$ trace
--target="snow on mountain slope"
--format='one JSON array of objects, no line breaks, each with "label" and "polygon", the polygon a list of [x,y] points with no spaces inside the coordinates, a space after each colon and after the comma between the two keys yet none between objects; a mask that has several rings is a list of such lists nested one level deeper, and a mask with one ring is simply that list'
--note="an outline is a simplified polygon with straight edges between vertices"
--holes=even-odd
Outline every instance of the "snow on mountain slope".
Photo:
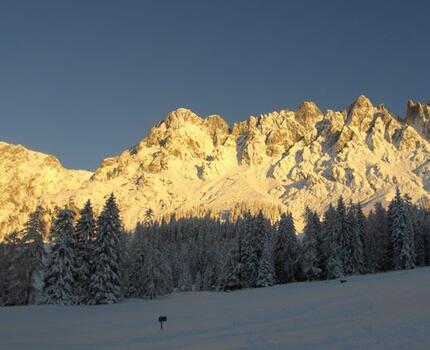
[{"label": "snow on mountain slope", "polygon": [[34,210],[39,203],[51,209],[59,202],[59,197],[61,197],[60,202],[71,195],[78,188],[91,176],[91,172],[79,170],[70,170],[64,169],[59,161],[52,156],[29,150],[20,145],[14,145],[0,142],[0,232],[4,234],[6,230],[21,228],[21,226],[25,221],[30,211]]},{"label": "snow on mountain slope", "polygon": [[[33,161],[33,156],[19,156],[15,159],[8,147],[17,147],[4,144],[0,150],[0,170],[8,167],[8,176],[0,175],[1,208],[0,221],[3,231],[23,223],[29,210],[39,203],[49,208],[66,203],[80,206],[90,197],[98,211],[110,192],[114,192],[118,199],[125,226],[131,229],[150,207],[159,216],[178,211],[211,209],[215,213],[224,213],[240,202],[254,203],[263,206],[279,206],[284,209],[289,208],[299,223],[305,204],[321,212],[341,194],[348,200],[361,201],[368,210],[377,200],[385,203],[392,198],[396,186],[411,196],[414,201],[428,202],[430,187],[430,131],[430,106],[409,101],[405,121],[395,118],[382,105],[375,107],[367,97],[361,95],[347,110],[342,112],[329,110],[324,113],[312,102],[304,102],[297,111],[283,110],[249,118],[230,127],[221,117],[216,115],[202,118],[189,110],[180,108],[170,113],[165,120],[154,126],[145,138],[134,147],[115,157],[105,159],[94,173],[64,170],[54,158],[45,156],[57,166]],[[50,184],[50,190],[45,190],[44,184]],[[15,190],[21,194],[18,198],[14,197]],[[38,173],[36,185],[33,178]]]},{"label": "snow on mountain slope", "polygon": [[[0,348],[17,350],[84,349],[204,349],[208,350],[247,349],[337,349],[341,350],[362,349],[397,350],[404,349],[427,350],[430,343],[430,309],[427,304],[430,293],[430,268],[420,268],[414,270],[350,277],[347,283],[340,284],[338,280],[287,284],[267,288],[243,290],[234,292],[197,292],[177,293],[155,300],[128,300],[115,305],[89,306],[66,306],[46,305],[0,308]],[[159,315],[166,315],[168,319],[162,332],[159,328],[158,319]]]}]

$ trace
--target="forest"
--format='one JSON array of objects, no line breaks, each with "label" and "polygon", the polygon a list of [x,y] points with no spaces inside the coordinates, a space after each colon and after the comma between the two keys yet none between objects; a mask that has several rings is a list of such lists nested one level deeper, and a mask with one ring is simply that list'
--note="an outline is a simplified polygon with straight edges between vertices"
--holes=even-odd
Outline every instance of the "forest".
[{"label": "forest", "polygon": [[133,232],[124,231],[115,195],[111,193],[101,212],[96,218],[90,199],[79,212],[66,207],[57,210],[49,229],[43,218],[43,208],[39,207],[31,213],[22,230],[8,233],[0,246],[0,305],[6,306],[32,304],[92,305],[117,303],[124,298],[143,298],[152,299],[177,291],[228,291],[246,288],[257,288],[293,282],[332,279],[346,279],[349,275],[376,273],[430,265],[430,209],[411,203],[408,194],[402,195],[398,189],[387,209],[378,203],[366,216],[359,203],[346,203],[341,196],[335,205],[330,205],[321,216],[310,208],[304,209],[304,231],[297,235],[293,217],[289,212],[282,213],[279,220],[269,219],[262,209],[252,213],[246,210],[221,220],[210,216],[177,218],[173,215],[167,219],[155,220],[153,210],[147,209],[145,217],[136,226]]}]

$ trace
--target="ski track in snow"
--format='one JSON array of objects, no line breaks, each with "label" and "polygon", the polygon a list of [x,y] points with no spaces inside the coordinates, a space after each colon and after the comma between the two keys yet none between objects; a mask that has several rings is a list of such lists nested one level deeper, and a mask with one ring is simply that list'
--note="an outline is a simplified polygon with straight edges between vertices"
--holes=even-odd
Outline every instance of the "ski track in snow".
[{"label": "ski track in snow", "polygon": [[[0,350],[39,349],[65,349],[145,349],[204,349],[208,350],[247,349],[403,349],[426,350],[430,348],[430,268],[420,268],[412,271],[401,271],[382,274],[349,277],[347,283],[340,284],[339,280],[297,283],[260,289],[252,289],[228,293],[220,292],[198,292],[176,293],[153,301],[133,299],[114,305],[92,306],[29,306],[0,308]],[[167,315],[168,319],[163,331],[159,331],[158,315]]]}]

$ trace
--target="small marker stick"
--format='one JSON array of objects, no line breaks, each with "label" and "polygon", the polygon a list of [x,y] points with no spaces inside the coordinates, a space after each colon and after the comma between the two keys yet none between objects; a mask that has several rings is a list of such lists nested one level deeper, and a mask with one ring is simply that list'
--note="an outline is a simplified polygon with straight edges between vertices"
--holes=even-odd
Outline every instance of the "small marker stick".
[{"label": "small marker stick", "polygon": [[165,316],[159,316],[158,320],[160,324],[160,330],[163,330],[163,323],[166,322],[167,322],[167,317]]}]

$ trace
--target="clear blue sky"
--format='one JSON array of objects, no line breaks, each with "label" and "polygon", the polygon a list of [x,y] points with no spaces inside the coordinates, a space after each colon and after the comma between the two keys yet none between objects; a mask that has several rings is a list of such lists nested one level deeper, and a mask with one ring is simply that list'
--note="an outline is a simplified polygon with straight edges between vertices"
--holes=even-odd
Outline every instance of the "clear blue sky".
[{"label": "clear blue sky", "polygon": [[23,144],[30,148],[57,155],[66,167],[94,169],[104,157],[115,155],[143,138],[154,123],[164,118],[169,111],[179,107],[190,108],[200,115],[220,114],[231,123],[248,116],[283,108],[295,109],[303,100],[313,100],[323,109],[329,108],[343,109],[360,94],[368,95],[375,103],[383,103],[396,114],[404,115],[406,100],[410,98],[427,102],[430,96],[430,1],[256,1],[248,0],[204,1],[88,1],[38,1],[1,0],[0,5],[0,140]]}]

